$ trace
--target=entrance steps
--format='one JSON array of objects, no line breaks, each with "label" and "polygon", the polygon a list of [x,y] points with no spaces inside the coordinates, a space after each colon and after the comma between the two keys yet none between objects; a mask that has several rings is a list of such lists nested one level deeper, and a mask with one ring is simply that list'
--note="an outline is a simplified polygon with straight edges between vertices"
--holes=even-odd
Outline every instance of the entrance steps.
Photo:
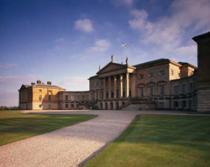
[{"label": "entrance steps", "polygon": [[130,104],[125,107],[121,109],[123,110],[126,111],[124,110],[131,111],[146,110],[151,110],[155,109],[155,105],[153,104]]},{"label": "entrance steps", "polygon": [[124,110],[133,111],[144,110],[154,110],[155,108],[155,103],[150,100],[146,99],[130,99],[128,104],[121,109]]},{"label": "entrance steps", "polygon": [[125,107],[121,109],[123,110],[126,111],[135,111],[139,110],[140,106],[140,104],[130,104]]}]

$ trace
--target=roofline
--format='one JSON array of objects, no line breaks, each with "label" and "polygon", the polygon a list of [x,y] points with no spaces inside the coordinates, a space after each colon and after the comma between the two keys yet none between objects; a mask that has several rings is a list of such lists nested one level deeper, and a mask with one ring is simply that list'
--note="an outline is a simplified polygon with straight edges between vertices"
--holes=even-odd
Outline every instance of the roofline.
[{"label": "roofline", "polygon": [[97,78],[98,76],[99,75],[95,75],[90,77],[87,79],[89,80],[93,78]]},{"label": "roofline", "polygon": [[53,85],[42,84],[30,85],[26,85],[22,84],[22,85],[19,90],[20,90],[23,85],[25,88],[30,88],[43,87],[55,88],[63,90],[65,90],[65,89],[59,86]]},{"label": "roofline", "polygon": [[86,91],[63,91],[60,93],[89,93],[91,91],[88,90],[84,90]]},{"label": "roofline", "polygon": [[167,59],[161,58],[163,59],[158,59],[154,60],[139,64],[133,66],[137,68],[137,69],[142,68],[147,68],[152,66],[153,65],[157,65],[171,63],[177,66],[181,67],[181,64],[178,63],[169,59]]},{"label": "roofline", "polygon": [[178,62],[182,65],[187,65],[195,69],[196,69],[198,68],[194,65],[186,62]]},{"label": "roofline", "polygon": [[210,31],[207,32],[202,34],[201,34],[192,38],[195,42],[198,42],[199,40],[206,39],[210,39]]},{"label": "roofline", "polygon": [[56,88],[60,89],[65,90],[65,89],[59,86],[53,85],[39,84],[41,85],[32,85],[32,87],[47,87]]},{"label": "roofline", "polygon": [[126,66],[126,64],[122,64],[113,62],[112,61],[110,62],[103,67],[103,68],[99,70],[96,74],[99,74],[100,72],[101,71],[107,67],[108,65],[113,64],[122,66]]},{"label": "roofline", "polygon": [[[111,64],[118,65],[124,68],[129,68],[136,69],[136,67],[126,64],[122,64],[113,62],[110,62],[107,64],[95,74],[98,74],[96,75],[97,77],[99,73],[100,74],[101,71],[105,69],[105,68]],[[90,78],[91,78],[91,77],[90,76]]]}]

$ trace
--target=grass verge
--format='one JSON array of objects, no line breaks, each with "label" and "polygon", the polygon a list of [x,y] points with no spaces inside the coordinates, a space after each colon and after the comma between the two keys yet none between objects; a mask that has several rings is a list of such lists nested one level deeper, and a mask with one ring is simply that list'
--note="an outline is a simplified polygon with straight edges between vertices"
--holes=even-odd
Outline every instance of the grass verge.
[{"label": "grass verge", "polygon": [[78,123],[84,121],[86,121],[95,117],[94,115],[59,115],[31,114],[24,114],[19,112],[13,111],[1,111],[0,114],[0,145],[8,144],[9,143],[23,139],[37,135],[52,131],[60,128]]},{"label": "grass verge", "polygon": [[108,146],[101,152],[92,159],[87,162],[86,166],[91,167],[99,166],[102,167],[162,167],[206,167],[210,166],[210,117],[192,116],[177,116],[155,115],[145,115],[141,116],[137,116],[128,128],[123,132],[121,136]]}]

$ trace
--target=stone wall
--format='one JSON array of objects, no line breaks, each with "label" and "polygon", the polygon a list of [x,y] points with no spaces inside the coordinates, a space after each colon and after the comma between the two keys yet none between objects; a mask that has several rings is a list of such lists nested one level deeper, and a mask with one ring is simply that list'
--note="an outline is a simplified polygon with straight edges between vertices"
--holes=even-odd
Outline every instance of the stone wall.
[{"label": "stone wall", "polygon": [[197,43],[198,51],[198,71],[197,76],[198,74],[197,93],[197,111],[200,112],[210,112],[210,73],[209,75],[210,69],[210,32],[204,34],[202,34],[193,38]]}]

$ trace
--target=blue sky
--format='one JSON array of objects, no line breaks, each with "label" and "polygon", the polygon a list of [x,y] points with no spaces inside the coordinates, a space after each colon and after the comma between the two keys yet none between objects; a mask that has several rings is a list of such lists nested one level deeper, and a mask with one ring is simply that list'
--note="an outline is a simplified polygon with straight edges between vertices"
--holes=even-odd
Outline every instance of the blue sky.
[{"label": "blue sky", "polygon": [[[18,90],[22,84],[29,84],[39,79],[45,82],[49,80],[53,83],[61,86],[68,90],[89,90],[88,78],[97,72],[99,65],[102,67],[110,61],[110,57],[113,53],[115,61],[120,63],[125,61],[125,57],[127,56],[131,65],[142,63],[151,60],[161,58],[167,58],[178,61],[185,61],[197,65],[196,52],[196,44],[190,39],[194,36],[210,30],[210,0],[122,0],[0,0],[0,105],[8,105],[10,106],[18,104]],[[123,42],[127,44],[127,47],[122,47]]]}]

